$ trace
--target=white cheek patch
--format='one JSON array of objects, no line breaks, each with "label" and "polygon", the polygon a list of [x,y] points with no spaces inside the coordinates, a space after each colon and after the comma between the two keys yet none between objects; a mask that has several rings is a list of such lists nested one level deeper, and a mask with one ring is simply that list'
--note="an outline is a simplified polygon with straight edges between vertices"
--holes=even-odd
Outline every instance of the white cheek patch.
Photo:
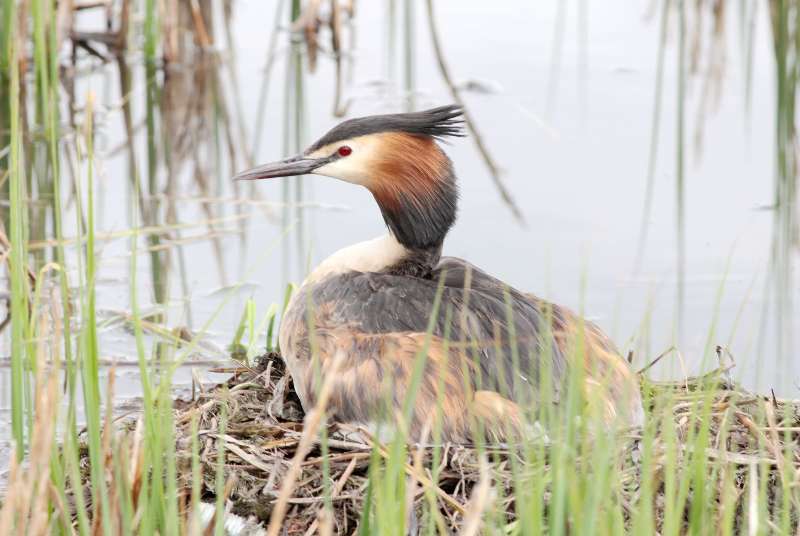
[{"label": "white cheek patch", "polygon": [[308,155],[314,158],[324,158],[333,154],[342,146],[349,146],[352,151],[349,155],[340,157],[314,170],[313,174],[322,175],[338,179],[355,184],[362,185],[368,184],[373,161],[378,149],[375,145],[379,142],[373,136],[363,136],[349,139],[325,146]]},{"label": "white cheek patch", "polygon": [[341,158],[329,163],[314,170],[312,174],[322,175],[338,179],[355,184],[362,185],[366,185],[370,176],[364,169],[363,164],[351,160],[352,154],[350,156]]}]

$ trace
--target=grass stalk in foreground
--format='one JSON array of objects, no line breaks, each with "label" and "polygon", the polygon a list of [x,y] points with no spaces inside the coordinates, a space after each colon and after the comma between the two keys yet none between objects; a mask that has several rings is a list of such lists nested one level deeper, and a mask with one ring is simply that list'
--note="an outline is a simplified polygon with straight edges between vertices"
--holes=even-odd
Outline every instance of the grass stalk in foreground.
[{"label": "grass stalk in foreground", "polygon": [[[28,283],[25,226],[25,183],[22,162],[22,135],[20,125],[20,77],[14,26],[10,25],[7,40],[9,48],[8,75],[10,82],[10,101],[9,105],[10,117],[10,145],[8,158],[10,207],[10,237],[11,249],[9,261],[10,268],[11,298],[10,308],[11,320],[11,407],[12,437],[15,443],[15,452],[18,460],[22,460],[26,447],[25,423],[26,419],[23,393],[27,382],[25,370],[28,356],[25,341],[25,331],[28,321],[28,303],[29,287]],[[15,3],[7,0],[4,10],[12,21],[15,15]]]},{"label": "grass stalk in foreground", "polygon": [[[365,485],[358,490],[366,494],[358,529],[364,533],[402,533],[413,520],[412,508],[422,509],[417,519],[429,534],[459,529],[511,534],[584,532],[621,533],[630,526],[640,533],[701,534],[717,527],[720,534],[763,531],[774,525],[781,534],[796,531],[798,514],[797,469],[791,446],[797,440],[785,414],[758,397],[741,405],[735,395],[721,395],[714,384],[647,401],[654,407],[642,436],[642,462],[633,467],[642,474],[638,482],[616,456],[625,439],[607,435],[590,436],[582,423],[591,419],[591,398],[576,394],[566,400],[566,415],[546,420],[553,444],[530,440],[517,447],[480,445],[475,449],[456,449],[436,444],[431,455],[408,447],[408,433],[401,424],[389,446],[375,442],[366,474],[355,474]],[[28,444],[32,469],[23,492],[4,498],[4,513],[12,503],[35,505],[14,518],[16,532],[35,531],[45,523],[60,525],[63,533],[89,534],[109,527],[142,533],[177,534],[184,530],[177,477],[182,470],[173,447],[179,420],[174,417],[169,388],[176,361],[164,351],[161,372],[154,372],[147,357],[136,293],[137,230],[132,233],[131,285],[134,325],[145,403],[141,443],[127,435],[118,442],[109,428],[109,403],[101,420],[95,297],[96,275],[92,154],[91,105],[87,111],[88,195],[85,263],[79,266],[84,291],[83,324],[77,355],[84,382],[84,403],[93,404],[87,434],[78,438],[72,404],[62,448],[43,448],[53,440],[55,413],[48,411],[47,389],[31,388],[26,367],[42,371],[36,353],[43,349],[30,335],[39,333],[36,317],[40,301],[35,299],[30,313],[25,249],[26,180],[16,52],[11,46],[12,101],[9,186],[14,188],[11,198],[12,225],[12,313],[23,325],[12,326],[16,375],[22,375],[14,395],[20,445]],[[58,76],[42,67],[56,65],[55,58],[47,58],[42,32],[51,19],[50,4],[36,16],[36,71],[40,117],[45,127],[51,166],[57,165],[57,110],[53,110]],[[325,511],[333,510],[347,498],[345,493],[334,500],[330,479],[342,474],[325,454],[340,455],[325,429],[312,430],[303,438],[309,453],[319,437]],[[216,462],[216,498],[217,514],[214,529],[220,532],[223,519],[221,512],[228,493],[223,471],[227,461],[246,467],[226,446],[228,412],[237,408],[223,399]],[[753,438],[754,449],[748,456],[723,450],[730,429],[751,421]],[[192,417],[192,505],[200,501],[202,465],[196,420]],[[110,484],[94,487],[93,512],[83,502],[84,477],[81,473],[83,438],[88,438],[91,481]],[[41,494],[48,463],[56,493],[50,497]],[[248,318],[251,351],[258,329],[251,309]],[[469,478],[469,455],[480,459],[478,477]],[[763,412],[744,419],[742,411],[755,405]],[[65,487],[72,485],[74,506],[63,499]],[[442,493],[466,511],[449,510]],[[277,459],[284,453],[274,450],[253,451]],[[9,12],[17,3],[4,0],[4,21]],[[97,493],[105,491],[107,506],[98,506]],[[717,430],[709,427],[716,417],[724,423]],[[653,505],[662,498],[667,506],[659,512]],[[636,484],[639,489],[629,495],[625,487]],[[25,401],[26,388],[37,412]],[[318,426],[325,427],[325,415],[319,415]],[[43,0],[34,0],[36,9],[44,8]],[[38,166],[31,166],[37,174],[48,173]],[[310,464],[298,469],[305,478]],[[150,2],[149,16],[155,16],[154,2]],[[410,407],[415,393],[410,393],[405,406]],[[287,493],[299,491],[301,479]],[[25,432],[25,422],[32,423],[30,434]],[[59,171],[51,169],[55,186]],[[424,496],[423,502],[414,502],[415,494]],[[443,413],[440,397],[436,413]],[[434,426],[433,439],[442,432]],[[683,412],[676,425],[675,412]],[[736,485],[744,477],[746,488]],[[579,375],[569,380],[579,385]],[[37,184],[47,175],[36,175]],[[147,53],[155,59],[155,47]]]},{"label": "grass stalk in foreground", "polygon": [[110,507],[101,440],[102,428],[100,411],[101,403],[99,380],[99,344],[97,330],[96,299],[96,274],[94,206],[94,130],[93,125],[94,103],[94,94],[88,93],[85,114],[85,122],[83,134],[86,152],[86,178],[87,204],[86,208],[87,220],[86,237],[86,277],[82,311],[83,315],[82,322],[83,327],[80,346],[82,381],[91,467],[92,495],[94,507],[94,515],[100,517],[105,534],[111,534]]}]

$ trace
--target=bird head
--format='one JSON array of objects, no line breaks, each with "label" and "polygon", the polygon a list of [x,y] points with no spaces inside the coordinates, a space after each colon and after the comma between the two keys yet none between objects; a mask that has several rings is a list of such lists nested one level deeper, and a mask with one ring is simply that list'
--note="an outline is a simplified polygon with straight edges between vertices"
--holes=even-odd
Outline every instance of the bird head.
[{"label": "bird head", "polygon": [[369,116],[347,120],[332,129],[299,155],[256,167],[236,175],[236,180],[251,180],[312,174],[323,175],[366,187],[373,195],[390,230],[403,245],[414,248],[428,248],[440,245],[447,231],[455,220],[457,193],[452,163],[436,141],[448,137],[463,136],[461,107],[445,106],[419,112]]}]

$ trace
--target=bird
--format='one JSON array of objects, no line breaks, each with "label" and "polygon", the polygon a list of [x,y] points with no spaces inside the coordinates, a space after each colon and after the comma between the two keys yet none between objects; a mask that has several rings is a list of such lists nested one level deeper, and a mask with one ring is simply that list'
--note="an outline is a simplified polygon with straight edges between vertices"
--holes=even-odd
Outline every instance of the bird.
[{"label": "bird", "polygon": [[[531,412],[541,410],[541,405],[564,406],[571,388],[579,390],[588,415],[605,429],[642,426],[644,415],[637,376],[603,330],[565,307],[515,289],[463,259],[441,255],[445,238],[456,220],[459,193],[455,168],[442,146],[448,139],[465,136],[463,108],[454,104],[421,111],[358,117],[341,122],[298,155],[241,172],[234,179],[253,180],[316,174],[363,186],[373,195],[388,230],[384,235],[340,249],[311,270],[285,307],[279,331],[279,348],[305,412],[323,400],[331,421],[365,430],[401,425],[411,440],[424,442],[435,422],[442,441],[464,444],[476,441],[477,436],[502,443],[525,437],[531,430]],[[571,372],[579,373],[577,387],[571,387]]]}]

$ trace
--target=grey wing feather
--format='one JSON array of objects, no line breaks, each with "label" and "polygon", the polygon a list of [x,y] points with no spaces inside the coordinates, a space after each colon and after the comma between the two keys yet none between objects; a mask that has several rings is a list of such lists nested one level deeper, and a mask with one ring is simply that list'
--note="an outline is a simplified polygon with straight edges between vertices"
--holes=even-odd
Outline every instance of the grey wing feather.
[{"label": "grey wing feather", "polygon": [[[541,309],[541,303],[523,294],[461,259],[444,257],[434,271],[430,279],[395,275],[388,273],[371,273],[351,272],[331,277],[310,289],[312,306],[325,308],[327,320],[333,324],[372,334],[406,332],[427,332],[440,278],[444,278],[440,304],[431,335],[466,344],[468,354],[479,361],[482,387],[496,390],[517,384],[514,373],[516,367],[527,382],[537,385],[541,358],[550,360],[552,383],[558,385],[565,372],[566,360],[545,327],[545,314]],[[336,306],[325,307],[326,302]]]}]

